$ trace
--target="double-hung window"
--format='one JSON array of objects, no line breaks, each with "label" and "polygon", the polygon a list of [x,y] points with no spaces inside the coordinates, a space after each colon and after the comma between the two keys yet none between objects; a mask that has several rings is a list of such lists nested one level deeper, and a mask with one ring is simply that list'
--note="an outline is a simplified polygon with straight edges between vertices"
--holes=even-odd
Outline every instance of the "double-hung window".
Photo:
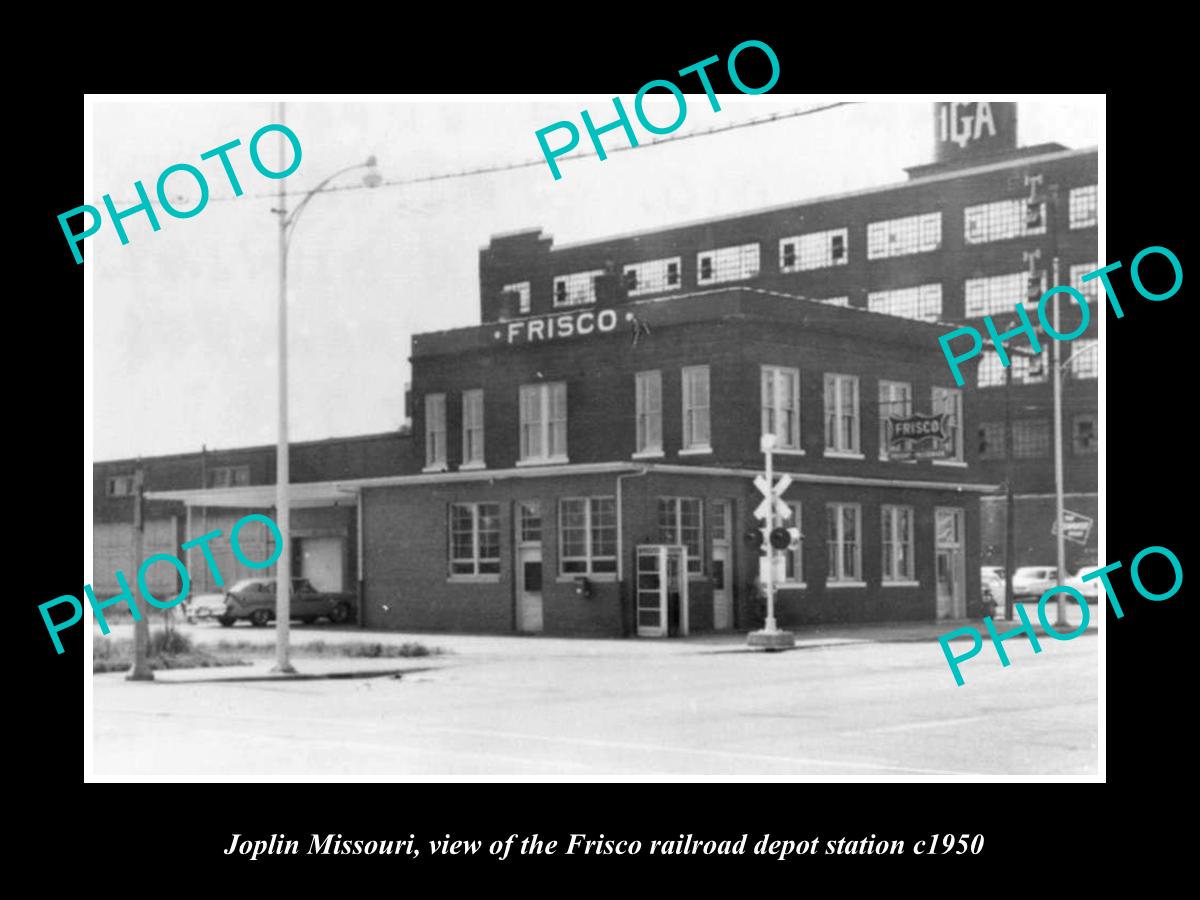
[{"label": "double-hung window", "polygon": [[462,392],[462,468],[484,467],[484,442],[483,389],[475,389]]},{"label": "double-hung window", "polygon": [[520,464],[567,462],[567,402],[565,381],[521,386],[519,398],[520,430]]},{"label": "double-hung window", "polygon": [[617,548],[615,498],[610,497],[561,498],[559,505],[559,541],[560,571],[562,575],[592,575],[602,573],[615,573]]},{"label": "double-hung window", "polygon": [[777,440],[775,450],[800,450],[799,417],[799,369],[763,365],[761,371],[761,401],[762,405],[761,432],[765,434],[774,434]]},{"label": "double-hung window", "polygon": [[827,548],[828,570],[827,580],[830,584],[847,583],[862,583],[861,552],[861,505],[851,503],[830,503],[826,505],[827,519]]},{"label": "double-hung window", "polygon": [[439,471],[446,469],[446,395],[442,393],[425,395],[425,423],[426,471]]},{"label": "double-hung window", "polygon": [[933,414],[946,414],[946,440],[944,446],[949,453],[945,460],[960,462],[964,460],[962,434],[962,391],[956,388],[934,387],[932,392]]},{"label": "double-hung window", "polygon": [[662,455],[662,436],[661,371],[638,372],[635,377],[636,455]]},{"label": "double-hung window", "polygon": [[697,366],[682,368],[682,418],[683,426],[682,451],[703,452],[711,452],[710,435],[710,415],[709,366]]},{"label": "double-hung window", "polygon": [[834,374],[826,374],[824,387],[825,413],[825,439],[826,455],[839,455],[856,456],[860,454],[859,399],[859,380],[857,376]]},{"label": "double-hung window", "polygon": [[[889,417],[906,418],[912,415],[912,388],[910,383],[880,380],[879,385],[878,415],[879,419],[879,458],[885,460],[889,458],[891,447],[889,440]],[[897,444],[894,449],[904,449],[912,444],[910,441],[903,444]]]},{"label": "double-hung window", "polygon": [[702,544],[702,507],[701,500],[695,498],[659,497],[658,505],[659,542],[667,544],[686,546],[688,555],[687,568],[688,574],[700,574],[703,569]]},{"label": "double-hung window", "polygon": [[[784,583],[804,584],[803,553],[803,537],[795,547],[782,552],[784,562]],[[783,523],[784,527],[795,527],[803,532],[801,502],[786,502],[792,513],[791,519]]]},{"label": "double-hung window", "polygon": [[915,580],[914,557],[914,515],[912,507],[905,506],[883,505],[882,510],[882,536],[883,558],[882,579],[884,583],[893,582],[911,582]]},{"label": "double-hung window", "polygon": [[449,573],[451,577],[498,575],[500,571],[500,505],[496,503],[452,503],[450,507],[449,529],[450,533],[450,564]]}]

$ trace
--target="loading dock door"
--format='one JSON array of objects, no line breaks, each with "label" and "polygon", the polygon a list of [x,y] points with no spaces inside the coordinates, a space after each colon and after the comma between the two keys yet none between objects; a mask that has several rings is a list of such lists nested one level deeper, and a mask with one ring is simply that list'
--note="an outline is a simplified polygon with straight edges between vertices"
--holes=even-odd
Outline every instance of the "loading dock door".
[{"label": "loading dock door", "polygon": [[318,590],[338,592],[344,590],[343,575],[344,540],[340,537],[299,538],[299,553],[301,558],[300,575],[308,579]]}]

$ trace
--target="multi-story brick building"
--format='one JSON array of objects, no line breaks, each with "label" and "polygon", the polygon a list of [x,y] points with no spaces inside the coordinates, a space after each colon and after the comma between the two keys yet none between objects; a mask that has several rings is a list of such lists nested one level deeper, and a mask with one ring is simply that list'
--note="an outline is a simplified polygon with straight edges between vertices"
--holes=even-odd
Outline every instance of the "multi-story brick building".
[{"label": "multi-story brick building", "polygon": [[[1003,560],[1003,507],[995,488],[1005,480],[1003,371],[987,356],[958,390],[936,341],[949,325],[1007,312],[1026,297],[1024,250],[1039,249],[1078,287],[1078,274],[1096,267],[1096,153],[1048,145],[1019,149],[982,138],[976,151],[951,118],[939,163],[911,169],[908,182],[656,231],[559,248],[538,230],[494,237],[480,255],[481,325],[415,336],[412,345],[412,435],[369,437],[357,463],[293,466],[297,504],[292,539],[340,538],[343,587],[356,580],[366,627],[648,635],[761,625],[753,475],[761,469],[760,433],[778,435],[777,468],[795,479],[786,497],[804,538],[783,556],[777,618],[784,627],[813,621],[956,617],[979,610],[978,565]],[[1049,437],[1049,383],[1024,357],[1012,391],[1019,565],[1052,559]],[[1081,353],[1065,389],[1068,507],[1088,515],[1095,512],[1095,353]],[[271,506],[273,473],[251,469],[245,486],[236,471],[217,485],[188,468],[188,485],[149,477],[151,496],[177,511],[222,508],[226,517]],[[886,418],[945,414],[944,458],[900,461],[887,449]],[[1029,217],[1027,176],[1039,175],[1053,200],[1037,219]],[[997,111],[992,132],[1016,125]],[[305,549],[298,547],[297,575],[305,573]],[[97,478],[122,475],[101,463]]]}]

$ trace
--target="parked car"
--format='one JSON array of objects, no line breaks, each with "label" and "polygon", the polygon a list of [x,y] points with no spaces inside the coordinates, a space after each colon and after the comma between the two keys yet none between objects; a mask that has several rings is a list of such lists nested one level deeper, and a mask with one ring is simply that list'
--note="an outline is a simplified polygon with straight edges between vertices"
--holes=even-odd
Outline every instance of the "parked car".
[{"label": "parked car", "polygon": [[185,602],[183,611],[187,622],[192,623],[202,620],[206,620],[223,615],[226,607],[226,595],[221,593],[207,593],[198,595]]},{"label": "parked car", "polygon": [[1056,566],[1026,566],[1017,568],[1013,576],[1013,587],[1014,599],[1019,601],[1038,600],[1044,592],[1059,584]]},{"label": "parked car", "polygon": [[[237,582],[225,593],[225,607],[218,620],[222,626],[232,626],[238,619],[248,619],[253,626],[263,627],[276,617],[276,578],[250,578]],[[352,618],[354,610],[354,596],[348,593],[318,591],[306,578],[293,578],[290,600],[291,616],[307,624],[323,617],[334,623],[346,622]]]},{"label": "parked car", "polygon": [[1067,579],[1066,585],[1075,588],[1090,602],[1098,602],[1102,588],[1102,581],[1098,578],[1084,582],[1082,576],[1096,570],[1098,566],[1093,565],[1081,568]]},{"label": "parked car", "polygon": [[1005,589],[1005,572],[1003,567],[991,566],[981,567],[981,580],[982,594],[985,600],[990,599],[997,603],[1001,603],[1004,597]]}]

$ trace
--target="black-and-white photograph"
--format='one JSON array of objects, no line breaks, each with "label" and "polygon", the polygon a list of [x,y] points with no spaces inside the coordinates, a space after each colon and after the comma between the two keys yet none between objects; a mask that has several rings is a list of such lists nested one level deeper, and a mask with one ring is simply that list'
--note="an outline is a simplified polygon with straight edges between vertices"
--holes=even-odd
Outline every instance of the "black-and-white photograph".
[{"label": "black-and-white photograph", "polygon": [[[1101,454],[1101,350],[1104,97],[842,97],[705,91],[694,80],[632,96],[89,97],[85,207],[63,223],[64,253],[87,257],[92,560],[80,623],[88,649],[89,781],[400,780],[404,779],[897,781],[1102,780],[1103,590]],[[72,612],[66,602],[45,611],[49,642]]]}]

